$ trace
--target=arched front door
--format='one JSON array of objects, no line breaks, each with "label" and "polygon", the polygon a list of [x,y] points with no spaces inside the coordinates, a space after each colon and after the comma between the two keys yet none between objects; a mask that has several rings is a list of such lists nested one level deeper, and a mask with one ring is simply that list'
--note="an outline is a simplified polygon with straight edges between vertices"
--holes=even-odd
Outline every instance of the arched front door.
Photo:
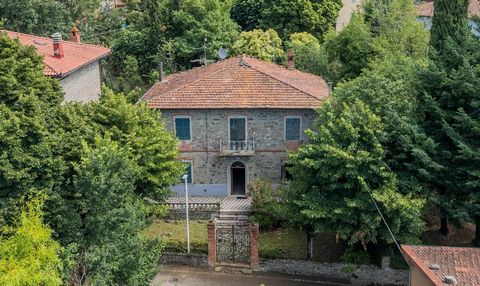
[{"label": "arched front door", "polygon": [[241,162],[236,162],[231,165],[230,169],[231,187],[231,195],[236,196],[242,196],[246,195],[246,169],[245,165]]}]

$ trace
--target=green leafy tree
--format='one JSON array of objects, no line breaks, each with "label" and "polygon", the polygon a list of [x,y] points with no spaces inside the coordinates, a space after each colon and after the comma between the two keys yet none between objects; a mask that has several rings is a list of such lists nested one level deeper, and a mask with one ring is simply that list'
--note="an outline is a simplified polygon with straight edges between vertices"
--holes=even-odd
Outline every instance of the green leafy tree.
[{"label": "green leafy tree", "polygon": [[147,240],[141,232],[145,227],[145,208],[140,198],[135,193],[135,177],[138,170],[131,160],[131,155],[109,139],[101,139],[97,137],[96,142],[93,148],[85,144],[82,160],[75,168],[77,174],[74,178],[74,187],[84,200],[80,210],[83,224],[82,233],[83,239],[79,246],[79,253],[76,266],[72,272],[71,281],[77,285],[83,285],[87,283],[94,285],[147,285],[155,274],[160,248],[156,242]]},{"label": "green leafy tree", "polygon": [[15,227],[9,228],[4,228],[0,233],[0,284],[11,286],[30,286],[43,285],[48,286],[63,285],[61,274],[63,266],[60,257],[63,248],[52,238],[52,230],[43,221],[43,215],[42,211],[43,199],[36,198],[28,202],[27,206],[22,210]]},{"label": "green leafy tree", "polygon": [[417,16],[415,6],[412,1],[406,0],[367,0],[363,5],[365,19],[375,39],[377,51],[382,56],[388,53],[402,51],[408,56],[420,59],[427,58],[429,35],[428,31],[424,28],[422,23],[417,20]]},{"label": "green leafy tree", "polygon": [[295,33],[290,36],[290,40],[286,44],[288,50],[294,50],[296,58],[295,63],[296,68],[300,70],[329,78],[328,71],[328,58],[323,48],[321,47],[318,39],[312,35],[304,32],[302,33]]},{"label": "green leafy tree", "polygon": [[243,31],[250,31],[258,27],[261,14],[264,4],[264,0],[236,0],[233,5],[231,15],[232,13],[232,19],[239,25],[240,25]]},{"label": "green leafy tree", "polygon": [[361,14],[355,13],[350,22],[337,36],[333,30],[325,37],[325,47],[329,60],[329,70],[333,76],[332,80],[335,82],[352,79],[360,75],[363,69],[367,67],[370,60],[374,57],[376,53],[373,42],[374,42],[371,32],[368,26],[365,22]]},{"label": "green leafy tree", "polygon": [[429,192],[431,183],[435,180],[434,175],[440,167],[433,159],[436,146],[432,139],[427,136],[423,130],[421,123],[422,119],[419,112],[419,104],[417,98],[417,68],[426,66],[426,60],[417,60],[407,56],[400,51],[398,51],[371,63],[368,70],[360,76],[346,83],[339,84],[335,90],[335,97],[340,101],[348,103],[358,99],[369,103],[369,107],[373,113],[382,119],[385,136],[381,138],[381,144],[385,151],[385,161],[392,172],[396,173],[398,190],[405,194],[411,193],[425,197]]},{"label": "green leafy tree", "polygon": [[63,174],[63,178],[55,186],[55,195],[47,200],[48,210],[48,218],[60,241],[65,245],[80,240],[78,235],[82,219],[78,212],[69,211],[79,209],[84,201],[72,184],[72,177],[76,174],[72,166],[82,158],[83,150],[78,143],[84,141],[91,145],[95,143],[95,137],[109,134],[110,138],[121,146],[128,146],[132,151],[130,155],[132,161],[136,163],[138,170],[134,179],[136,194],[141,197],[162,201],[169,193],[169,187],[177,183],[182,170],[182,163],[177,161],[178,153],[177,142],[172,133],[165,130],[157,111],[152,110],[143,104],[131,105],[124,94],[115,94],[110,89],[105,89],[100,101],[88,105],[68,104],[62,106],[57,116],[55,124],[59,140],[56,150],[64,159],[69,167]]},{"label": "green leafy tree", "polygon": [[307,32],[321,38],[324,33],[334,26],[340,9],[342,5],[341,1],[335,0],[316,1],[304,0],[265,0],[262,9],[258,27],[264,29],[274,29],[279,33],[282,39],[287,40],[290,34],[300,32]]},{"label": "green leafy tree", "polygon": [[278,35],[276,31],[270,29],[266,31],[256,29],[249,32],[242,32],[237,40],[233,46],[233,54],[238,55],[245,54],[266,61],[275,62],[283,57],[284,53],[282,49],[282,42]]},{"label": "green leafy tree", "polygon": [[57,0],[58,3],[64,4],[66,8],[69,13],[70,19],[74,21],[81,20],[82,18],[92,16],[100,7],[100,0]]},{"label": "green leafy tree", "polygon": [[0,33],[0,218],[0,222],[11,223],[19,213],[19,204],[26,193],[32,188],[44,190],[50,190],[56,181],[60,179],[64,166],[61,159],[52,152],[56,142],[55,136],[49,131],[49,118],[63,98],[58,81],[43,76],[43,61],[36,53],[33,47],[24,47],[16,40],[12,40],[4,33]]},{"label": "green leafy tree", "polygon": [[294,194],[293,201],[303,217],[307,219],[314,233],[327,230],[336,232],[343,239],[352,245],[359,244],[366,250],[368,243],[393,242],[372,201],[377,203],[397,239],[404,243],[415,243],[424,226],[421,216],[424,200],[415,198],[410,194],[404,195],[397,191],[395,175],[384,161],[385,151],[381,146],[382,139],[385,135],[384,127],[379,117],[372,113],[368,107],[358,99],[351,103],[325,103],[319,113],[316,133],[309,131],[310,143],[290,155],[289,160],[292,164]]},{"label": "green leafy tree", "polygon": [[65,5],[55,0],[20,0],[16,1],[0,0],[0,19],[4,19],[4,29],[26,33],[30,33],[45,36],[49,36],[56,32],[60,32],[67,33],[71,27],[71,22]]},{"label": "green leafy tree", "polygon": [[189,62],[196,59],[211,60],[217,59],[217,52],[219,48],[230,48],[235,40],[238,36],[238,26],[230,17],[230,13],[232,6],[232,1],[208,0],[185,0],[179,2],[179,9],[173,12],[171,27],[172,39],[176,54],[177,61],[187,67]]}]

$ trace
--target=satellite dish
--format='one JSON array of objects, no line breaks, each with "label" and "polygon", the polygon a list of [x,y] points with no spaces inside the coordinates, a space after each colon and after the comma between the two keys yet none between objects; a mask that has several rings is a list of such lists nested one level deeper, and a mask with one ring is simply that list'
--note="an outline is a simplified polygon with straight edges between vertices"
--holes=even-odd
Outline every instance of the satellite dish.
[{"label": "satellite dish", "polygon": [[221,47],[218,51],[218,56],[221,60],[225,60],[223,59],[227,58],[228,54],[228,51],[226,49],[222,48]]}]

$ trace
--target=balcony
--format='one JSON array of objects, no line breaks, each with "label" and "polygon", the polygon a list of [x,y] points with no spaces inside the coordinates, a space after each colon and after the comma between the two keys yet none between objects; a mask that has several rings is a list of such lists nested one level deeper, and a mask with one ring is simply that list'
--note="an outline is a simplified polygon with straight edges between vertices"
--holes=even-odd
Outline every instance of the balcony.
[{"label": "balcony", "polygon": [[227,157],[250,157],[255,156],[255,139],[251,139],[249,140],[238,140],[224,141],[220,140],[220,156]]}]

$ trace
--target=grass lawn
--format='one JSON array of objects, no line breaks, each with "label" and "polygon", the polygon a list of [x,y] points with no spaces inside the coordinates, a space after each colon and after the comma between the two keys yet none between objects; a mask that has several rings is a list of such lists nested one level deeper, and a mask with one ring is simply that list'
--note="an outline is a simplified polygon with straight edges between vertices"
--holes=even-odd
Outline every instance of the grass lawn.
[{"label": "grass lawn", "polygon": [[[301,231],[289,229],[281,229],[273,231],[260,231],[260,258],[278,258],[305,259],[307,251],[307,240],[305,234]],[[153,238],[158,238],[165,242],[165,251],[174,252],[186,253],[186,221],[167,222],[160,220],[151,225],[145,232],[148,237]],[[337,243],[334,235],[326,235],[318,235],[315,241],[315,250],[316,256],[313,258],[318,261],[331,262],[339,261],[340,256],[344,249],[344,245]],[[190,233],[192,253],[201,253],[206,254],[208,250],[207,242],[208,238],[207,229],[207,221],[190,221]]]}]

